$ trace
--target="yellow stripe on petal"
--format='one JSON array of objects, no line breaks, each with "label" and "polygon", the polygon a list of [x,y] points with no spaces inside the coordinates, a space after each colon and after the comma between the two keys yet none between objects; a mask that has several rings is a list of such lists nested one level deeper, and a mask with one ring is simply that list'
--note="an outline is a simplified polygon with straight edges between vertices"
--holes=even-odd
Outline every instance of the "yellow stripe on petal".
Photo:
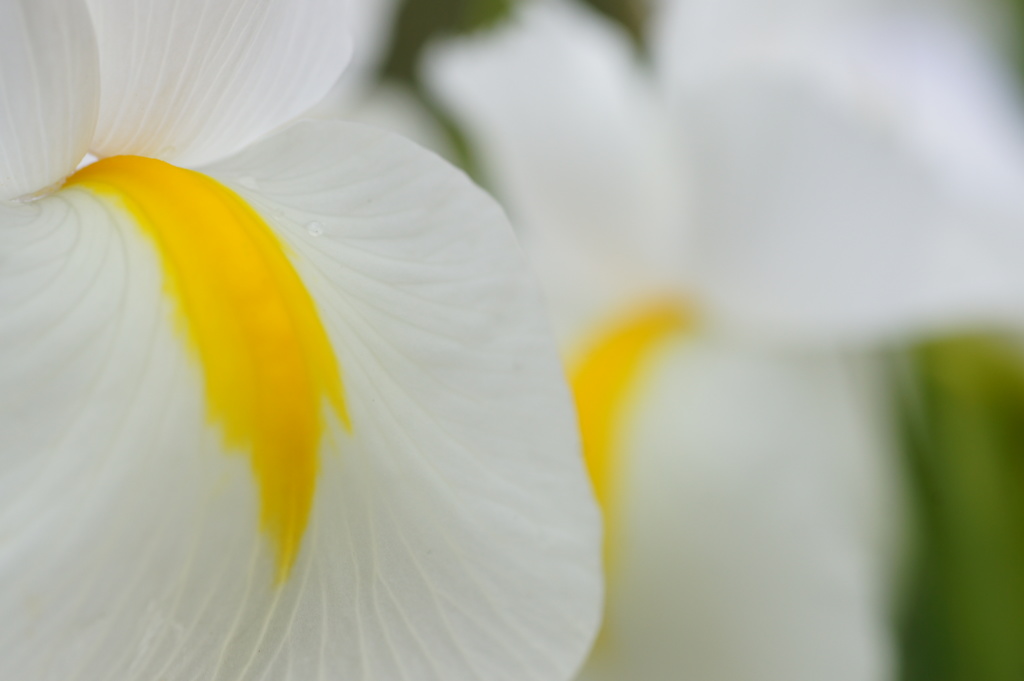
[{"label": "yellow stripe on petal", "polygon": [[260,526],[276,546],[278,582],[286,580],[299,552],[314,498],[326,402],[347,427],[348,423],[338,363],[313,301],[280,243],[263,219],[234,192],[205,175],[149,158],[120,156],[98,161],[74,174],[66,184],[86,188],[125,209],[157,248],[165,270],[167,291],[176,301],[182,329],[202,365],[210,420],[222,428],[227,447],[248,452],[260,493]]},{"label": "yellow stripe on petal", "polygon": [[687,329],[692,323],[690,312],[680,304],[662,304],[645,310],[612,327],[598,338],[572,372],[571,383],[577,405],[585,459],[596,495],[605,517],[606,532],[605,555],[610,556],[610,538],[614,536],[614,522],[622,464],[617,447],[624,417],[642,371],[653,349],[673,334]]}]

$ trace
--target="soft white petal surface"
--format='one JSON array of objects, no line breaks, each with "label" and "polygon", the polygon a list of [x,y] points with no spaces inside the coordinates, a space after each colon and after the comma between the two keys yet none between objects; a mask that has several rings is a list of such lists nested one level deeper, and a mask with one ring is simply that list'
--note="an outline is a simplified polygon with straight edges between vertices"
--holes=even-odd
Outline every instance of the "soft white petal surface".
[{"label": "soft white petal surface", "polygon": [[371,79],[385,56],[390,45],[393,25],[398,6],[397,0],[349,0],[351,32],[353,39],[353,53],[351,63],[346,71],[344,80],[354,84],[364,84]]},{"label": "soft white petal surface", "polygon": [[344,0],[87,0],[93,16],[100,52],[102,95],[99,124],[92,150],[99,155],[132,154],[170,160],[183,165],[195,165],[222,158],[313,106],[325,95],[341,74],[350,56],[350,21]]},{"label": "soft white petal surface", "polygon": [[362,97],[337,114],[346,120],[394,132],[448,159],[452,159],[455,155],[447,135],[436,119],[412,91],[408,86],[392,82],[384,82],[363,93]]},{"label": "soft white petal surface", "polygon": [[1024,252],[1024,119],[1008,75],[964,28],[930,15],[885,14],[843,21],[811,12],[800,21],[787,19],[776,5],[751,7],[734,16],[710,3],[683,3],[665,22],[658,58],[685,122],[692,126],[699,232],[698,278],[712,308],[731,323],[752,325],[769,333],[865,336],[913,327],[987,322],[1016,315],[1024,294],[1020,262]]},{"label": "soft white petal surface", "polygon": [[73,171],[88,149],[97,115],[99,76],[96,48],[87,10],[82,0],[7,0],[0,4],[0,201],[37,193],[61,181]]},{"label": "soft white petal surface", "polygon": [[626,34],[591,11],[568,3],[524,3],[519,12],[497,31],[447,45],[428,55],[424,75],[463,124],[480,155],[481,164],[518,225],[523,225],[528,248],[541,252],[548,250],[546,242],[569,243],[607,273],[623,294],[629,289],[662,289],[676,285],[684,269],[687,231],[683,215],[687,188],[673,130]]},{"label": "soft white petal surface", "polygon": [[322,454],[318,489],[302,552],[285,587],[273,589],[274,560],[258,530],[258,500],[246,457],[224,454],[219,434],[207,425],[199,373],[177,331],[172,302],[164,296],[158,259],[139,230],[82,190],[70,190],[26,206],[0,207],[0,432],[0,677],[38,681],[259,681],[488,679],[563,681],[573,674],[597,626],[600,588],[598,516],[579,460],[570,403],[548,333],[505,220],[497,206],[449,165],[397,137],[344,124],[308,123],[292,127],[209,171],[241,193],[278,231],[317,304],[342,366],[352,430],[335,429]]},{"label": "soft white petal surface", "polygon": [[398,9],[396,0],[350,0],[352,33],[354,39],[352,59],[343,76],[320,102],[307,114],[317,117],[341,117],[350,121],[348,114],[353,107],[360,106],[366,96],[373,96],[374,81],[390,46],[393,23]]},{"label": "soft white petal surface", "polygon": [[797,355],[715,338],[679,340],[665,347],[653,361],[630,413],[630,426],[620,438],[622,481],[617,540],[610,573],[606,630],[582,678],[588,681],[635,679],[661,681],[884,681],[892,676],[887,593],[899,515],[895,513],[878,389],[868,368],[824,355]]}]

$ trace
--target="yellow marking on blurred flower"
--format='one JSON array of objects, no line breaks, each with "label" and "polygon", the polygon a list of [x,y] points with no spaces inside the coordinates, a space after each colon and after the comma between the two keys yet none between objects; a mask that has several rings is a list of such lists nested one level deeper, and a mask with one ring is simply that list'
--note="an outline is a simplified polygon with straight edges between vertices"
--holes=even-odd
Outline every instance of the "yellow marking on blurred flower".
[{"label": "yellow marking on blurred flower", "polygon": [[234,192],[205,175],[149,158],[120,156],[99,161],[75,173],[66,185],[85,187],[125,208],[156,246],[165,269],[167,289],[176,301],[182,327],[203,368],[209,419],[221,426],[227,447],[247,450],[260,492],[260,524],[277,548],[277,582],[286,580],[300,549],[315,494],[319,449],[324,427],[324,400],[348,427],[339,367],[314,303],[280,243],[263,219]]},{"label": "yellow marking on blurred flower", "polygon": [[612,327],[593,344],[572,373],[571,382],[577,406],[585,458],[597,499],[604,514],[606,530],[605,554],[607,563],[610,542],[613,532],[621,459],[616,450],[624,413],[645,363],[654,348],[672,334],[687,329],[692,323],[690,312],[683,305],[666,303],[650,308]]}]

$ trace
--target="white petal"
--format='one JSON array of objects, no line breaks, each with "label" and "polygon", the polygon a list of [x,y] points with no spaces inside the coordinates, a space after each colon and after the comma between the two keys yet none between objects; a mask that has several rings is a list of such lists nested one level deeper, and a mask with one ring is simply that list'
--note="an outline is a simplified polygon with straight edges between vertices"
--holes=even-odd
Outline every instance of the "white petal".
[{"label": "white petal", "polygon": [[210,171],[234,187],[276,227],[317,306],[341,365],[352,430],[337,430],[321,458],[317,492],[302,551],[285,586],[273,587],[274,566],[257,528],[258,504],[246,456],[225,456],[219,434],[205,422],[201,378],[177,332],[174,305],[164,296],[160,264],[137,227],[81,191],[67,191],[28,206],[0,208],[0,401],[0,610],[0,678],[43,680],[306,681],[318,679],[561,680],[569,679],[596,629],[600,590],[597,516],[580,463],[569,401],[552,344],[504,219],[495,205],[449,166],[397,138],[342,124],[299,124]]},{"label": "white petal", "polygon": [[336,117],[394,132],[450,160],[455,156],[446,133],[436,119],[408,87],[394,82],[386,82],[364,92],[358,100],[349,100],[344,108],[331,112],[323,111],[318,107],[315,115]]},{"label": "white petal", "polygon": [[[353,520],[355,550],[365,554],[370,540],[390,559],[384,564],[365,561],[360,582],[375,594],[356,606],[366,636],[388,637],[411,647],[400,661],[386,651],[370,651],[361,663],[371,679],[401,674],[392,664],[410,667],[409,678],[568,679],[591,641],[599,611],[599,542],[595,509],[578,454],[576,427],[549,330],[507,222],[497,205],[444,162],[396,136],[355,125],[307,122],[298,124],[235,158],[208,168],[211,174],[234,186],[267,215],[300,258],[297,263],[321,309],[345,367],[354,438],[337,507],[325,513],[343,515],[346,495],[360,498],[365,516]],[[419,608],[377,608],[389,600],[419,602]],[[357,631],[346,626],[338,632],[346,640]]]},{"label": "white petal", "polygon": [[686,193],[673,134],[625,33],[584,8],[565,3],[524,3],[520,12],[498,31],[447,45],[427,57],[426,78],[468,131],[485,168],[516,222],[532,233],[527,238],[570,238],[591,257],[615,263],[612,267],[626,270],[622,282],[674,283],[681,275],[687,233],[682,216]]},{"label": "white petal", "polygon": [[351,34],[355,37],[353,48],[352,62],[346,73],[345,81],[364,84],[374,76],[374,71],[378,68],[390,45],[393,24],[398,7],[396,0],[350,0],[349,4],[352,24]]},{"label": "white petal", "polygon": [[318,117],[344,117],[351,108],[359,105],[361,101],[373,88],[382,60],[386,57],[392,36],[392,31],[398,7],[396,0],[352,0],[349,5],[351,9],[352,36],[355,36],[352,59],[343,76],[317,106],[306,114]]},{"label": "white petal", "polygon": [[349,22],[344,0],[88,0],[98,37],[102,82],[102,99],[97,135],[92,150],[100,156],[131,154],[171,160],[184,165],[196,165],[224,157],[316,104],[336,81],[350,57]]},{"label": "white petal", "polygon": [[631,424],[622,437],[619,536],[609,578],[608,613],[603,637],[582,678],[591,681],[620,679],[730,681],[881,681],[891,677],[888,588],[893,565],[892,544],[899,519],[894,507],[877,391],[864,367],[824,355],[795,355],[712,338],[677,341],[658,354],[630,410]]},{"label": "white petal", "polygon": [[97,115],[99,77],[95,43],[84,3],[79,0],[10,0],[0,4],[0,201],[39,192],[61,181],[73,171],[88,149]]},{"label": "white petal", "polygon": [[1014,99],[1008,77],[969,34],[934,17],[893,15],[855,23],[785,23],[777,16],[758,24],[759,15],[752,10],[730,22],[716,16],[705,25],[689,13],[690,34],[717,36],[691,50],[681,48],[680,32],[661,52],[695,141],[694,165],[701,169],[695,190],[700,223],[698,278],[711,307],[731,324],[753,325],[765,333],[869,336],[914,328],[990,322],[1016,316],[1024,296],[1024,278],[1017,264],[1024,255],[1024,115]]}]

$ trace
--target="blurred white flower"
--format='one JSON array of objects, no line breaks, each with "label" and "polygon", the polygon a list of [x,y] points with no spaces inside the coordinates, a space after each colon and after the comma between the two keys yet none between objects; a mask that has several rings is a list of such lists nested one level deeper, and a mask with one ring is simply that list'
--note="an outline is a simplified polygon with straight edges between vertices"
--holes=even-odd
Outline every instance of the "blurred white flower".
[{"label": "blurred white flower", "polygon": [[[320,99],[339,76],[349,51],[344,3],[336,0],[10,0],[0,4],[0,559],[0,678],[27,680],[457,679],[564,680],[575,671],[597,627],[600,588],[598,516],[580,463],[569,394],[536,296],[499,208],[460,173],[407,141],[360,126],[326,121],[287,122]],[[88,150],[101,159],[75,172]]]},{"label": "blurred white flower", "polygon": [[1024,271],[1017,265],[1024,243],[1019,217],[1024,207],[1024,120],[1014,83],[974,24],[952,10],[938,11],[934,3],[852,0],[815,4],[795,0],[706,2],[683,0],[669,3],[656,25],[655,60],[662,89],[675,117],[686,124],[697,201],[693,270],[703,297],[721,320],[772,335],[860,339],[914,330],[1016,320],[1024,292]]},{"label": "blurred white flower", "polygon": [[440,47],[427,63],[426,77],[470,133],[489,179],[521,228],[572,360],[590,466],[608,518],[610,593],[605,631],[586,673],[587,678],[820,681],[884,679],[893,671],[888,639],[890,548],[901,523],[888,464],[889,437],[884,392],[872,364],[855,357],[867,343],[982,321],[1012,322],[1024,299],[1024,230],[1020,226],[1024,173],[1019,114],[1009,79],[980,36],[943,12],[864,1],[682,0],[665,4],[653,25],[653,69],[646,69],[624,34],[580,7],[561,3],[529,3],[501,30]]}]

